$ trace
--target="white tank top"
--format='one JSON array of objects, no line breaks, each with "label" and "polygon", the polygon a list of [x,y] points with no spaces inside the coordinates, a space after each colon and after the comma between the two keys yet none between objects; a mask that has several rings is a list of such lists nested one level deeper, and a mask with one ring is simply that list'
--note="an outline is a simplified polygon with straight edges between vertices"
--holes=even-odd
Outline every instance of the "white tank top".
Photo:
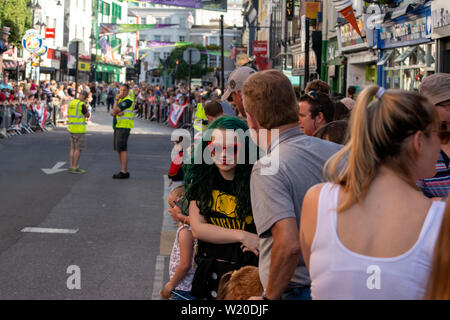
[{"label": "white tank top", "polygon": [[338,199],[340,187],[332,184],[328,183],[322,188],[319,199],[316,233],[311,248],[310,264],[311,294],[313,299],[342,299],[346,300],[361,299],[385,299],[389,300],[400,299],[423,299],[425,294],[434,251],[435,243],[440,231],[445,204],[444,202],[433,202],[428,212],[418,240],[412,248],[400,256],[389,258],[379,258],[361,255],[351,251],[342,244],[337,233],[337,213]]}]

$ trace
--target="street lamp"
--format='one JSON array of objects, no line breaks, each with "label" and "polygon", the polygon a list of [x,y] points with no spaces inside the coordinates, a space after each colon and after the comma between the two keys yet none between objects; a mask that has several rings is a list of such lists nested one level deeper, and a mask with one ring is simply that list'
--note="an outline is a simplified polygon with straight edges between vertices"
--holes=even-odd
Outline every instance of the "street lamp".
[{"label": "street lamp", "polygon": [[39,12],[42,8],[39,4],[39,2],[37,1],[31,0],[27,5],[28,8],[32,10],[32,27],[34,27],[35,23],[34,24],[35,18],[35,12]]}]

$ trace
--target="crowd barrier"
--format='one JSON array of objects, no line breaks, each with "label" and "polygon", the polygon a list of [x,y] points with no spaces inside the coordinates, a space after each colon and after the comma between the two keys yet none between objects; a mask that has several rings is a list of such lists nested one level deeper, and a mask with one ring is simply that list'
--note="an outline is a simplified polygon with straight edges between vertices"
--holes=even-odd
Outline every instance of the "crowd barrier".
[{"label": "crowd barrier", "polygon": [[[171,106],[167,103],[163,102],[164,103],[157,102],[141,101],[137,100],[136,107],[136,117],[147,120],[165,124],[165,125],[169,125],[168,120]],[[193,106],[189,105],[184,111],[178,124],[178,127],[188,129],[192,128],[193,124],[194,108]]]},{"label": "crowd barrier", "polygon": [[45,110],[33,110],[25,104],[0,104],[0,138],[8,138],[19,135],[28,134],[32,134],[38,131],[48,131],[47,127],[54,127],[55,123],[56,115],[55,116],[56,108],[50,103],[45,106]]}]

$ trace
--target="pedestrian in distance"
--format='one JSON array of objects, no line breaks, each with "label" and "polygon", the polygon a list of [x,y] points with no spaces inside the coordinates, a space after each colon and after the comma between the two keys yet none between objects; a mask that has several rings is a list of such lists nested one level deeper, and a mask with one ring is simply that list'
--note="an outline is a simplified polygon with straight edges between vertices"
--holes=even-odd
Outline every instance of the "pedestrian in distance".
[{"label": "pedestrian in distance", "polygon": [[377,86],[371,86],[360,92],[349,125],[350,139],[343,149],[327,162],[324,170],[328,183],[316,185],[308,191],[303,202],[300,238],[303,255],[311,277],[312,299],[424,299],[434,248],[441,225],[445,204],[425,197],[415,184],[417,179],[433,176],[436,171],[435,166],[440,147],[438,114],[434,106],[425,98],[418,93],[384,89]]},{"label": "pedestrian in distance", "polygon": [[88,93],[86,91],[82,91],[79,95],[79,98],[75,99],[71,101],[68,106],[68,129],[71,135],[70,162],[69,173],[83,173],[87,172],[83,169],[80,169],[78,164],[80,158],[81,152],[86,146],[85,138],[86,128],[87,124],[86,119],[90,117],[90,114],[87,107],[86,101],[88,97]]},{"label": "pedestrian in distance", "polygon": [[123,83],[120,87],[120,93],[115,97],[113,109],[110,114],[113,116],[114,142],[114,149],[118,154],[119,159],[121,166],[121,171],[117,174],[113,174],[113,179],[127,179],[131,176],[128,171],[128,151],[127,146],[128,140],[131,130],[134,126],[134,114],[133,110],[134,102],[134,98],[129,95],[129,86]]}]

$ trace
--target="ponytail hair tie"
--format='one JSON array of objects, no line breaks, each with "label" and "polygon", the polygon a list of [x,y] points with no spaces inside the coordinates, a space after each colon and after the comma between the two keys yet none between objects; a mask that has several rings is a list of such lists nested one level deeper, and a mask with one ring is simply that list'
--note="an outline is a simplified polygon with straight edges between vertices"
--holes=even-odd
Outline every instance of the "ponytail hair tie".
[{"label": "ponytail hair tie", "polygon": [[381,99],[385,92],[385,89],[382,87],[380,87],[380,88],[376,94],[377,95],[375,95],[377,99]]}]

